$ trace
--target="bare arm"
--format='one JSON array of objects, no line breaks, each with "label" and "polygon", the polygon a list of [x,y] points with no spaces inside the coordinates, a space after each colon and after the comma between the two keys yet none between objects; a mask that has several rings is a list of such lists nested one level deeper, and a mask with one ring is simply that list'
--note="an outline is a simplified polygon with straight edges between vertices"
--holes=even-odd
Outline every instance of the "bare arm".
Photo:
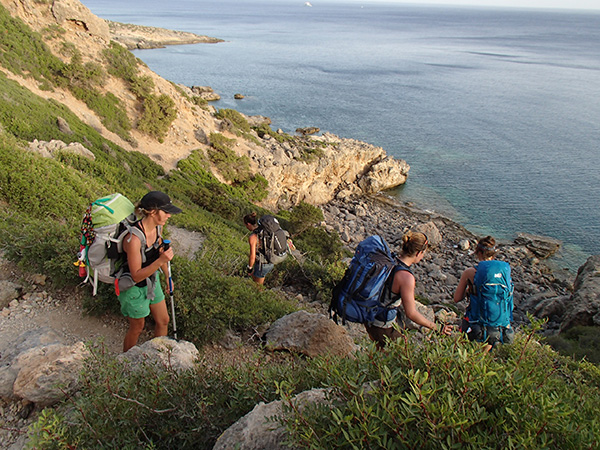
[{"label": "bare arm", "polygon": [[392,292],[400,292],[403,307],[408,318],[419,325],[433,330],[437,329],[436,324],[425,317],[417,310],[414,296],[415,282],[414,276],[408,272],[403,270],[399,270],[395,274],[392,286]]},{"label": "bare arm", "polygon": [[250,251],[249,258],[248,267],[253,267],[255,263],[256,259],[256,253],[257,249],[258,239],[257,235],[255,233],[251,233],[248,239],[250,247]]},{"label": "bare arm", "polygon": [[[414,276],[408,272],[402,270],[396,272],[392,286],[392,291],[396,293],[400,292],[404,310],[408,318],[417,324],[437,332],[438,328],[436,323],[429,320],[420,313],[417,309],[414,295],[415,281]],[[440,330],[444,334],[449,336],[452,332],[452,325],[443,325]]]},{"label": "bare arm", "polygon": [[468,292],[468,287],[472,285],[475,273],[475,268],[467,268],[462,274],[458,285],[454,295],[454,301],[455,303],[459,302],[465,298],[465,296]]},{"label": "bare arm", "polygon": [[127,255],[127,260],[132,280],[137,283],[153,275],[158,270],[162,268],[164,273],[167,274],[167,264],[173,257],[173,249],[171,248],[165,251],[161,250],[160,257],[155,261],[142,269],[141,242],[137,236],[129,234],[123,241],[123,248]]}]

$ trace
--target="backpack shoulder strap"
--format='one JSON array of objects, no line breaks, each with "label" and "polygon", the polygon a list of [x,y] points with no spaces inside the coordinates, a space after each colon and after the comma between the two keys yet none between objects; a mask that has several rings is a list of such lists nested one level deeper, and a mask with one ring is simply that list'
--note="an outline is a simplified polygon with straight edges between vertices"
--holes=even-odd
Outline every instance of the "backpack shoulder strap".
[{"label": "backpack shoulder strap", "polygon": [[400,299],[400,293],[395,293],[392,291],[392,287],[395,274],[400,271],[406,271],[410,273],[414,278],[414,274],[408,266],[401,261],[397,260],[398,264],[396,264],[390,273],[385,285],[384,290],[382,297],[384,300],[386,305],[390,305]]}]

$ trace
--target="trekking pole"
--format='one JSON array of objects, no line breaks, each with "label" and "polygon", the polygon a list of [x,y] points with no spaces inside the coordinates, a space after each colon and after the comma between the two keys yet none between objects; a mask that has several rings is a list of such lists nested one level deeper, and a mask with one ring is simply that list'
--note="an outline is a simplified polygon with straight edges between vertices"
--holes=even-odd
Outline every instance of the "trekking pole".
[{"label": "trekking pole", "polygon": [[[171,267],[171,263],[172,262],[168,261],[168,284],[170,296],[171,308],[172,322],[173,326],[174,338],[177,339],[177,332],[175,312],[174,304],[173,287]],[[171,241],[166,239],[162,241],[164,245],[164,250],[168,250],[170,246]]]}]

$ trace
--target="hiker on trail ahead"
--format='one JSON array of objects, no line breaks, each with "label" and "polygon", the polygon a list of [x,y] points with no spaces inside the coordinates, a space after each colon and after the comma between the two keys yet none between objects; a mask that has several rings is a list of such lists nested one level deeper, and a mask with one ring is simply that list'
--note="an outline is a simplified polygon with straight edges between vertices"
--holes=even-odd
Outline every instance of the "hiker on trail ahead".
[{"label": "hiker on trail ahead", "polygon": [[494,237],[488,236],[479,240],[475,252],[479,262],[475,267],[467,268],[462,274],[454,296],[454,301],[459,302],[467,297],[471,300],[461,325],[461,331],[465,332],[471,341],[486,342],[488,351],[499,343],[512,343],[514,336],[514,331],[511,325],[513,317],[513,286],[509,264],[503,261],[494,260],[496,252]]},{"label": "hiker on trail ahead", "polygon": [[126,255],[126,271],[136,284],[132,287],[119,294],[122,314],[129,319],[129,327],[124,340],[123,348],[125,352],[138,343],[138,339],[145,326],[145,318],[151,313],[155,323],[154,337],[167,335],[168,329],[169,317],[164,295],[158,275],[158,270],[162,269],[164,274],[168,274],[168,263],[173,257],[173,251],[171,247],[164,249],[161,233],[163,227],[171,215],[180,213],[181,209],[172,204],[168,195],[159,191],[153,191],[146,194],[141,200],[136,208],[136,215],[142,218],[134,223],[130,233],[123,239],[123,248]]},{"label": "hiker on trail ahead", "polygon": [[243,220],[246,227],[251,233],[248,239],[250,250],[248,263],[247,267],[248,273],[257,284],[263,285],[266,275],[274,268],[274,264],[268,262],[264,260],[263,251],[259,237],[260,229],[257,217],[257,212],[245,215]]},{"label": "hiker on trail ahead", "polygon": [[[392,273],[391,300],[390,307],[396,307],[402,304],[406,316],[412,321],[419,325],[442,333],[449,336],[453,328],[449,325],[437,324],[429,320],[417,311],[414,292],[415,288],[415,278],[410,269],[410,265],[418,263],[422,260],[428,247],[428,239],[425,234],[417,232],[409,232],[402,237],[402,249],[398,260],[399,264]],[[385,345],[385,338],[397,339],[402,335],[393,327],[395,316],[393,321],[384,322],[376,319],[372,325],[365,324],[368,335],[382,349]]]}]

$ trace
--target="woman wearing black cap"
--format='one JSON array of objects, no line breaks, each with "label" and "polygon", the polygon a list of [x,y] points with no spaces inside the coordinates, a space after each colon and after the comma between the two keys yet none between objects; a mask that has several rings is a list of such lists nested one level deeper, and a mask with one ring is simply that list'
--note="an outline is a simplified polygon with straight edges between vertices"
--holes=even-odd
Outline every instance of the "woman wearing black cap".
[{"label": "woman wearing black cap", "polygon": [[171,215],[180,213],[181,209],[172,204],[168,195],[159,191],[151,191],[142,198],[136,208],[136,215],[141,218],[133,226],[130,234],[123,239],[123,249],[126,255],[126,266],[125,271],[131,278],[135,285],[119,293],[122,314],[129,319],[129,328],[124,340],[123,350],[126,351],[137,344],[138,339],[145,326],[145,318],[151,313],[155,323],[154,336],[167,336],[169,317],[164,295],[157,272],[161,268],[166,275],[168,263],[173,257],[173,249],[169,248],[165,250],[162,245],[161,230]]}]

